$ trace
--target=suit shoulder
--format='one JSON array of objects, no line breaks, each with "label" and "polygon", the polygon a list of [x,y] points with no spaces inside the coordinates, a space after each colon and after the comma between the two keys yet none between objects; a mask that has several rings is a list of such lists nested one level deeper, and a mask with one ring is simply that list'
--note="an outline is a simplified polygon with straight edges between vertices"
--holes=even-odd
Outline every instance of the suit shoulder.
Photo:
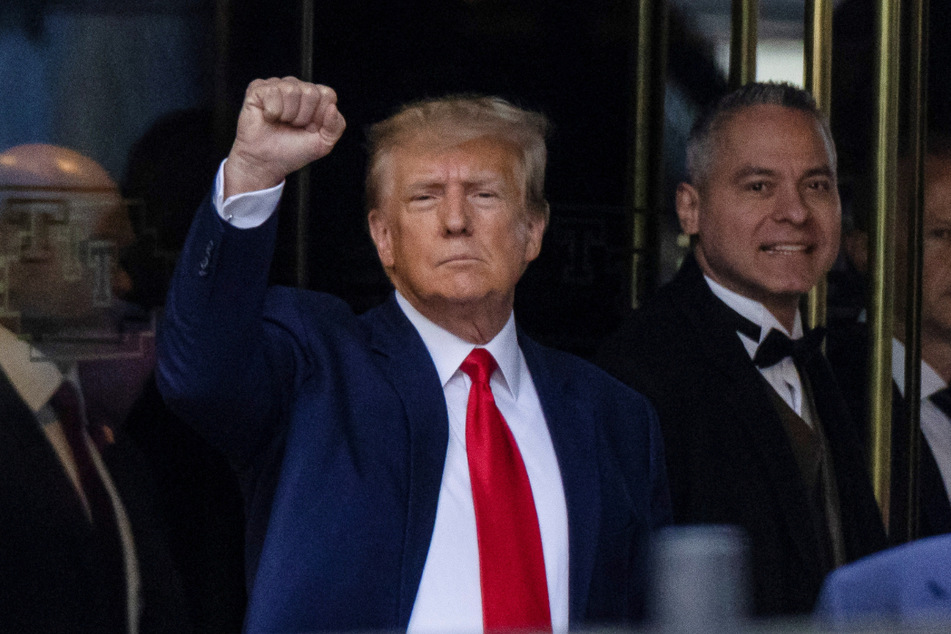
[{"label": "suit shoulder", "polygon": [[545,346],[525,337],[520,337],[520,344],[533,373],[539,370],[539,365],[543,366],[546,374],[558,378],[568,386],[576,388],[578,393],[585,394],[593,400],[620,400],[638,408],[643,406],[650,407],[648,400],[638,391],[625,384],[595,364],[570,353]]},{"label": "suit shoulder", "polygon": [[292,315],[299,319],[339,323],[356,322],[358,319],[348,304],[342,299],[331,294],[283,286],[273,286],[268,288],[265,300],[265,307],[264,316],[266,320],[276,320],[281,321],[290,319]]}]

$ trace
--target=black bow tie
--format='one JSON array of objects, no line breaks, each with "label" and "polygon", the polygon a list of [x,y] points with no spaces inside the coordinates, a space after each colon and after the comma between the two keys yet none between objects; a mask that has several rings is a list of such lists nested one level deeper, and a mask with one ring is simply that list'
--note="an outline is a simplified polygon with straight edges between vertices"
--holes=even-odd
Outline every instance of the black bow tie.
[{"label": "black bow tie", "polygon": [[797,364],[805,364],[816,355],[821,353],[821,345],[825,335],[825,328],[819,326],[809,331],[801,338],[793,340],[781,332],[772,328],[758,348],[753,359],[755,366],[762,368],[766,368],[776,364],[786,357],[791,357]]},{"label": "black bow tie", "polygon": [[[801,339],[793,340],[778,330],[772,328],[757,349],[753,359],[755,365],[760,368],[766,368],[776,364],[786,357],[792,357],[796,363],[804,364],[816,354],[821,354],[821,347],[826,331],[824,327],[818,327],[808,331]],[[761,328],[756,324],[721,301],[721,315],[736,331],[743,334],[755,342],[760,340]]]},{"label": "black bow tie", "polygon": [[951,386],[942,389],[934,393],[929,397],[936,406],[947,416],[951,419]]}]

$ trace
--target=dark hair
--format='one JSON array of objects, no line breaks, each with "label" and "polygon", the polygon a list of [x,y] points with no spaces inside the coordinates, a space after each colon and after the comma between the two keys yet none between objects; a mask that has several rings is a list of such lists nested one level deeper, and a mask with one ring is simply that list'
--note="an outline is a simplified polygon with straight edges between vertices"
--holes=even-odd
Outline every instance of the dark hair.
[{"label": "dark hair", "polygon": [[819,109],[810,93],[789,83],[781,82],[751,82],[724,96],[709,109],[699,116],[692,127],[687,146],[687,172],[691,183],[696,186],[700,184],[708,174],[712,163],[719,130],[740,110],[757,105],[778,105],[798,110],[812,115],[820,125],[830,159],[831,166],[835,170],[836,156],[835,148],[827,119]]}]

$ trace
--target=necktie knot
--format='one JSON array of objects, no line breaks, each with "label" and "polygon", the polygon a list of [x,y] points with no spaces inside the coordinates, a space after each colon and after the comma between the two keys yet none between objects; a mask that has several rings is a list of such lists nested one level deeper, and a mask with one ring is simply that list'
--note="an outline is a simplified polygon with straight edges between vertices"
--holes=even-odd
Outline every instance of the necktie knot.
[{"label": "necktie knot", "polygon": [[948,386],[930,395],[930,399],[945,415],[951,418],[951,386]]},{"label": "necktie knot", "polygon": [[488,383],[492,374],[498,366],[496,361],[489,351],[483,348],[474,348],[462,363],[459,368],[469,376],[474,383]]},{"label": "necktie knot", "polygon": [[786,357],[791,357],[797,364],[805,364],[816,355],[821,353],[821,345],[825,335],[825,329],[820,326],[809,331],[801,338],[793,340],[778,330],[772,328],[757,350],[753,360],[757,367],[766,368],[776,364]]}]

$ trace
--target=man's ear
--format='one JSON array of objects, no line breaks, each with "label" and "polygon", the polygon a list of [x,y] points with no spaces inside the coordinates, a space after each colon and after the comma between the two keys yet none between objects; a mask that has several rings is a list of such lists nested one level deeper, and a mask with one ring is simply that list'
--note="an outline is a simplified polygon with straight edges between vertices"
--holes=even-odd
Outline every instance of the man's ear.
[{"label": "man's ear", "polygon": [[393,266],[394,259],[392,249],[392,239],[391,230],[387,221],[385,213],[377,208],[373,208],[368,215],[368,224],[371,236],[377,250],[379,259],[384,268],[388,269]]},{"label": "man's ear", "polygon": [[699,208],[700,204],[699,193],[695,187],[685,182],[681,182],[677,187],[675,201],[677,214],[682,231],[689,236],[696,235],[699,231]]},{"label": "man's ear", "polygon": [[527,211],[527,219],[525,229],[527,233],[527,239],[525,257],[525,263],[526,265],[537,258],[540,253],[545,232],[547,228],[548,220],[547,216],[537,215]]}]

